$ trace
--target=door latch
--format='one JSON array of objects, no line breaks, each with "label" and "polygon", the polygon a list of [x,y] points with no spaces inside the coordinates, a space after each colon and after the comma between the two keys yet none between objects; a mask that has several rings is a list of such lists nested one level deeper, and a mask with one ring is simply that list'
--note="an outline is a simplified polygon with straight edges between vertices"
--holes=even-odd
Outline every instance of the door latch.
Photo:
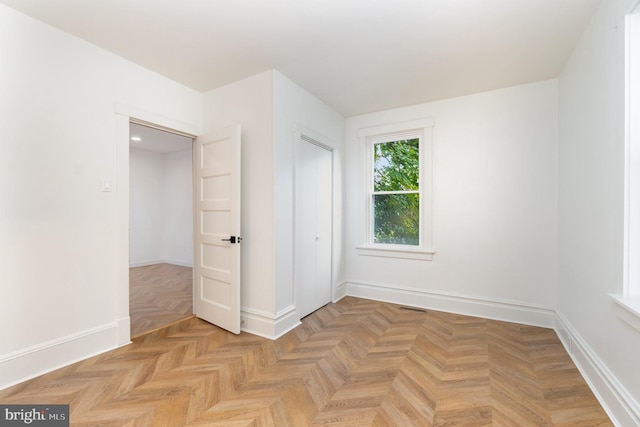
[{"label": "door latch", "polygon": [[240,243],[240,242],[242,239],[241,237],[231,236],[227,239],[221,239],[221,241],[227,241],[231,243],[231,244]]}]

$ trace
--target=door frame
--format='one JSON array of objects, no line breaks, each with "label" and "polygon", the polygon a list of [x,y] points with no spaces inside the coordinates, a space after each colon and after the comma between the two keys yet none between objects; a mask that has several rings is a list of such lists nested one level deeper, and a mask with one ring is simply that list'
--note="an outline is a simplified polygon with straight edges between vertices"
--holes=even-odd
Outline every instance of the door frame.
[{"label": "door frame", "polygon": [[299,288],[297,278],[297,249],[297,235],[296,231],[297,223],[297,197],[298,177],[297,170],[299,166],[298,162],[299,146],[303,139],[307,142],[329,151],[331,158],[331,204],[330,215],[331,223],[330,232],[331,240],[330,245],[331,249],[330,260],[330,302],[336,300],[336,290],[334,274],[335,234],[335,193],[336,171],[335,148],[327,142],[327,138],[296,124],[294,127],[293,178],[293,248],[292,270],[293,286],[293,296],[294,304],[298,307]]},{"label": "door frame", "polygon": [[196,125],[185,123],[175,119],[127,105],[117,103],[114,108],[116,125],[116,162],[115,181],[114,185],[116,201],[116,224],[115,235],[116,243],[114,260],[116,269],[116,298],[115,305],[117,328],[116,345],[121,346],[131,343],[131,336],[129,310],[129,250],[130,204],[129,199],[130,195],[129,134],[129,125],[131,121],[193,138],[195,138],[202,133],[201,128]]}]

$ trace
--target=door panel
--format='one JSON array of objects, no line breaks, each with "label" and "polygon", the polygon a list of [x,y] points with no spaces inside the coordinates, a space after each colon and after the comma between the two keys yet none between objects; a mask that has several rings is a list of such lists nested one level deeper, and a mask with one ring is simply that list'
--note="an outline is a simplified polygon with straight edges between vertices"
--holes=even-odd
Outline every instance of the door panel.
[{"label": "door panel", "polygon": [[234,126],[197,138],[194,156],[195,209],[194,274],[194,312],[196,316],[236,334],[240,332],[240,244],[227,241],[232,236],[240,236],[240,126]]},{"label": "door panel", "polygon": [[201,212],[202,216],[202,232],[206,235],[217,234],[222,235],[227,233],[231,226],[230,212],[218,210],[207,210]]},{"label": "door panel", "polygon": [[299,140],[296,168],[296,246],[295,250],[296,310],[302,318],[331,301],[331,264],[332,242],[332,152],[305,140]]}]

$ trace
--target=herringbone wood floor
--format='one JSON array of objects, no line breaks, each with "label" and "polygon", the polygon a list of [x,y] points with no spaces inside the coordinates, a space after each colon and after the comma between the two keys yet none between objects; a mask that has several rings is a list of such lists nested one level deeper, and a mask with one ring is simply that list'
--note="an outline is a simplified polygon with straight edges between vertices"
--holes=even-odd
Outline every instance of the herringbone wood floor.
[{"label": "herringbone wood floor", "polygon": [[246,333],[235,336],[194,317],[136,339],[133,344],[75,364],[0,392],[0,403],[70,403],[72,426],[299,426],[322,425],[349,426],[601,426],[612,425],[552,330],[439,312],[416,312],[390,304],[348,297],[335,304],[329,304],[303,320],[303,324],[274,342]]},{"label": "herringbone wood floor", "polygon": [[192,314],[192,268],[163,263],[153,265],[130,268],[129,272],[130,282],[130,304],[131,336],[135,336],[184,318]]}]

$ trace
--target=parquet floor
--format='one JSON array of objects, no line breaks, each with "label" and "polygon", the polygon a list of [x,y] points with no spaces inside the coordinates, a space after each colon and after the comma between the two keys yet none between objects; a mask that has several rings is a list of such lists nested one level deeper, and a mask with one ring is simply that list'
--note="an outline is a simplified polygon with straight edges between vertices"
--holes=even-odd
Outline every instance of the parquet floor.
[{"label": "parquet floor", "polygon": [[78,363],[0,392],[0,403],[69,403],[72,426],[271,426],[280,427],[321,426],[605,426],[612,425],[552,330],[433,311],[417,312],[391,304],[347,297],[335,304],[329,304],[304,319],[303,324],[274,342],[246,333],[235,336],[194,317],[136,339],[133,344]]},{"label": "parquet floor", "polygon": [[186,317],[192,314],[192,268],[162,263],[153,265],[130,268],[129,272],[130,282],[130,304],[131,336],[136,336]]}]

